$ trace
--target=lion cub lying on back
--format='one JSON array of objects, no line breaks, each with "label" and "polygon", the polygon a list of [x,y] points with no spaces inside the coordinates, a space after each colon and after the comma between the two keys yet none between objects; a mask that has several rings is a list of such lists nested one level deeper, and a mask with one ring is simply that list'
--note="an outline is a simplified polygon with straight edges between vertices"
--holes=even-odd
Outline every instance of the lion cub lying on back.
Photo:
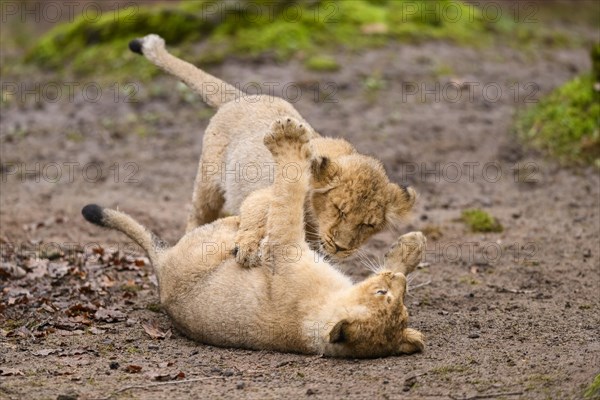
[{"label": "lion cub lying on back", "polygon": [[[405,234],[387,255],[383,269],[361,283],[354,284],[345,276],[319,258],[306,244],[304,229],[304,197],[309,188],[309,169],[312,156],[309,129],[293,119],[277,122],[263,140],[276,162],[273,190],[266,226],[267,238],[264,242],[264,256],[258,268],[242,269],[231,254],[239,228],[239,217],[228,217],[188,232],[174,247],[168,248],[148,231],[126,214],[94,205],[88,205],[81,211],[88,222],[122,231],[142,246],[148,254],[158,278],[161,303],[177,327],[190,338],[212,345],[347,357],[376,357],[421,351],[424,346],[422,333],[407,327],[408,316],[404,301],[406,290],[406,275],[412,271],[420,259],[425,239],[421,233]],[[282,171],[286,162],[295,162],[304,173],[294,182],[283,178]]]},{"label": "lion cub lying on back", "polygon": [[[205,131],[201,158],[194,188],[193,209],[188,219],[187,232],[215,220],[222,214],[245,215],[236,240],[240,247],[239,260],[246,266],[258,263],[259,242],[265,236],[266,208],[273,196],[269,190],[257,191],[273,184],[271,171],[273,159],[263,144],[263,138],[274,120],[290,115],[304,124],[315,155],[312,166],[312,177],[306,205],[307,219],[307,237],[313,248],[321,250],[335,259],[341,259],[350,256],[370,237],[406,214],[412,207],[416,197],[415,191],[390,182],[380,162],[373,158],[360,154],[345,140],[322,137],[306,123],[292,105],[283,99],[265,95],[250,96],[167,52],[164,40],[155,34],[130,42],[130,49],[143,55],[154,64],[177,77],[202,96],[206,103],[218,109]],[[252,194],[252,201],[246,203],[248,210],[240,210],[242,202]],[[296,169],[290,164],[289,173],[293,175]]]}]

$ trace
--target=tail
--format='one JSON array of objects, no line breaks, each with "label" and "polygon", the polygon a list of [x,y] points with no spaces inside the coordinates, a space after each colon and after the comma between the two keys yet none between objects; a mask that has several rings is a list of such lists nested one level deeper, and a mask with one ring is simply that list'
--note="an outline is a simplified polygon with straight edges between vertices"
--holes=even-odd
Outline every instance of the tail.
[{"label": "tail", "polygon": [[96,225],[121,231],[142,247],[148,255],[152,264],[156,267],[159,254],[163,251],[168,248],[167,243],[161,240],[146,228],[125,213],[110,209],[105,209],[95,204],[88,204],[82,210],[82,214],[86,220]]},{"label": "tail", "polygon": [[226,103],[244,95],[241,91],[221,80],[199,69],[193,65],[174,56],[167,52],[165,48],[165,41],[159,35],[151,34],[141,38],[132,40],[129,44],[130,50],[136,53],[144,55],[150,62],[167,72],[175,76],[181,80],[193,90],[202,96],[203,100],[212,107],[217,108]]}]

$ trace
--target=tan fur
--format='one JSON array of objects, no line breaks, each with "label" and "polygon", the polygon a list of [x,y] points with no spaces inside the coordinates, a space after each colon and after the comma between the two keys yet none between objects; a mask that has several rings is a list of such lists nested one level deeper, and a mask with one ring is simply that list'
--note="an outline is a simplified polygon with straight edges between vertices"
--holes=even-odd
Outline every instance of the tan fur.
[{"label": "tan fur", "polygon": [[[344,258],[352,254],[370,237],[406,214],[413,206],[417,194],[410,188],[406,189],[390,182],[380,162],[373,158],[360,154],[345,140],[322,137],[307,124],[291,104],[282,99],[265,95],[255,96],[246,95],[222,81],[173,56],[166,51],[164,40],[156,35],[148,35],[140,40],[143,54],[154,64],[181,79],[202,96],[208,104],[218,107],[217,113],[211,120],[204,135],[202,154],[194,187],[192,206],[187,225],[188,232],[223,215],[239,215],[243,202],[254,191],[266,188],[272,184],[272,156],[263,144],[263,137],[274,120],[288,115],[302,122],[307,130],[315,156],[312,189],[306,203],[308,239],[315,249],[319,248],[335,258]],[[243,227],[236,241],[239,245],[242,264],[249,265],[257,260],[256,249],[265,232],[266,209],[260,204],[268,192],[256,198],[260,203],[245,206],[254,210],[247,223],[242,221]]]},{"label": "tan fur", "polygon": [[[290,118],[276,122],[263,141],[277,162],[268,211],[265,239],[261,245],[263,255],[258,268],[242,269],[231,254],[239,228],[239,217],[223,218],[187,233],[173,248],[159,249],[149,231],[124,214],[113,210],[103,210],[104,216],[99,224],[121,230],[145,248],[149,253],[158,278],[161,303],[177,327],[189,337],[206,344],[343,357],[376,357],[421,351],[424,346],[422,333],[407,327],[408,316],[404,301],[406,290],[406,277],[400,270],[412,270],[420,259],[412,253],[408,258],[395,247],[387,256],[384,270],[357,284],[321,259],[305,242],[304,223],[304,197],[309,188],[312,152],[309,131],[299,122]],[[296,180],[285,179],[284,164],[295,162],[304,173]],[[400,242],[413,243],[412,247],[422,249],[425,241],[422,234],[414,233],[401,237]]]}]

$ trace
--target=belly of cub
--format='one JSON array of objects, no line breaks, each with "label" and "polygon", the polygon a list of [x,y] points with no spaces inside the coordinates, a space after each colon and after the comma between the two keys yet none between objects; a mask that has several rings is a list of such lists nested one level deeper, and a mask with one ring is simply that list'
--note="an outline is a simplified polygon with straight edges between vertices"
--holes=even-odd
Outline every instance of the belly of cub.
[{"label": "belly of cub", "polygon": [[261,268],[242,269],[237,263],[229,261],[224,263],[204,281],[187,288],[185,293],[179,293],[164,304],[166,310],[179,330],[191,339],[205,344],[228,347],[299,352],[307,352],[301,331],[296,327],[301,326],[300,321],[294,321],[293,316],[285,315],[274,304],[275,300],[268,297],[268,278]]}]

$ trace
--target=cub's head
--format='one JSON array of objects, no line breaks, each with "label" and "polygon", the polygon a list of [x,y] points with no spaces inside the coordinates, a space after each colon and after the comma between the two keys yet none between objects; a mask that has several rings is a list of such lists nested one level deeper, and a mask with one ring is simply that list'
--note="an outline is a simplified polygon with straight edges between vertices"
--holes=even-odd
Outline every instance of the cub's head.
[{"label": "cub's head", "polygon": [[334,258],[341,259],[350,256],[370,237],[385,228],[387,224],[397,221],[410,211],[416,199],[416,192],[411,188],[406,188],[390,182],[380,162],[371,157],[356,153],[353,147],[346,142],[338,139],[316,139],[310,142],[314,144],[317,156],[312,165],[312,205],[317,233],[323,251]]},{"label": "cub's head", "polygon": [[424,339],[421,333],[407,327],[408,319],[408,313],[404,303],[404,299],[406,292],[406,277],[401,273],[394,273],[390,271],[383,271],[355,286],[349,297],[345,299],[335,323],[326,336],[328,352],[333,355],[359,357],[376,357],[421,351],[424,347]]}]

